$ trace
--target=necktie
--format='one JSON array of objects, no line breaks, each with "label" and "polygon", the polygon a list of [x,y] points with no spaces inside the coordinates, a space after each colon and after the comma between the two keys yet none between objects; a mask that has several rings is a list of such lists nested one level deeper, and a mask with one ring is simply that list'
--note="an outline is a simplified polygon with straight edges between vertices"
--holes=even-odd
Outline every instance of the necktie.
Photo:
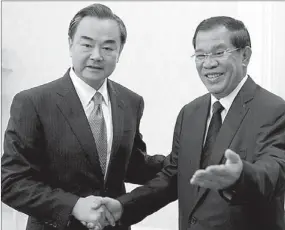
[{"label": "necktie", "polygon": [[210,122],[208,131],[202,153],[201,162],[201,168],[206,168],[208,164],[209,158],[212,152],[215,141],[219,131],[222,125],[222,122],[221,113],[224,108],[223,107],[219,101],[216,101],[213,105],[213,114]]},{"label": "necktie", "polygon": [[94,107],[88,119],[93,136],[95,140],[96,145],[100,163],[103,174],[105,174],[106,169],[107,151],[107,135],[106,126],[103,114],[102,107],[102,94],[98,92],[96,92],[93,98],[94,103]]}]

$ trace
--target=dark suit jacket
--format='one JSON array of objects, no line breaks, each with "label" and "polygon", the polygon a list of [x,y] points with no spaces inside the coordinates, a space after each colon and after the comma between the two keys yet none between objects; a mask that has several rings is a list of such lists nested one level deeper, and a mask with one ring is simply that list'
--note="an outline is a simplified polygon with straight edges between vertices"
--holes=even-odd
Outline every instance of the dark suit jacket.
[{"label": "dark suit jacket", "polygon": [[[157,172],[161,170],[164,156],[160,155],[150,156],[145,155],[146,147],[139,130],[140,120],[142,116],[144,106],[142,97],[115,82],[108,80],[108,90],[111,100],[113,124],[113,142],[109,166],[105,182],[101,169],[94,139],[79,98],[75,90],[69,75],[67,71],[64,77],[42,86],[21,92],[15,96],[11,108],[11,115],[5,135],[4,144],[4,154],[2,158],[2,201],[12,207],[30,216],[28,220],[27,229],[32,230],[66,229],[71,230],[87,229],[82,224],[70,216],[72,209],[79,197],[83,197],[91,195],[100,196],[116,197],[125,193],[124,182],[142,184],[154,177]],[[107,229],[126,230],[127,226],[118,227]]]},{"label": "dark suit jacket", "polygon": [[172,152],[169,156],[171,162],[155,178],[142,187],[137,188],[129,194],[121,196],[119,200],[124,206],[124,212],[121,221],[128,224],[139,222],[147,215],[151,214],[178,197],[179,203],[179,230],[201,230],[285,230],[283,211],[285,178],[285,104],[283,100],[255,84],[249,77],[235,99],[223,123],[216,141],[210,160],[210,165],[223,163],[225,150],[229,148],[238,153],[243,161],[243,170],[240,178],[236,184],[227,190],[234,194],[230,202],[221,196],[219,191],[200,188],[190,184],[190,180],[195,171],[199,168],[206,122],[210,105],[210,94],[205,95],[184,106],[178,117],[174,132]]}]

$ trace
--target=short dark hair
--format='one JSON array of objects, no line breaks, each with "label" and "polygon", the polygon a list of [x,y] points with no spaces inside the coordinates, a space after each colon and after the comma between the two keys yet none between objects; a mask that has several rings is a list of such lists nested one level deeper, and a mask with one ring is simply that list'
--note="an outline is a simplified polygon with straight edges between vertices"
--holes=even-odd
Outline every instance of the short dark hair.
[{"label": "short dark hair", "polygon": [[204,20],[197,26],[192,42],[194,49],[196,48],[196,37],[199,31],[206,31],[213,28],[223,26],[227,29],[232,32],[231,41],[232,45],[236,48],[244,48],[247,46],[251,47],[251,42],[249,33],[243,22],[233,18],[225,16],[218,16],[216,17],[212,17]]},{"label": "short dark hair", "polygon": [[76,14],[71,21],[69,27],[68,31],[68,35],[70,39],[73,39],[75,33],[78,26],[78,25],[83,18],[87,16],[95,17],[101,19],[110,19],[115,20],[118,24],[120,32],[121,48],[122,49],[126,41],[127,35],[127,33],[126,28],[124,23],[118,16],[114,14],[110,8],[102,4],[95,3],[95,4],[90,5],[82,9],[78,12]]}]

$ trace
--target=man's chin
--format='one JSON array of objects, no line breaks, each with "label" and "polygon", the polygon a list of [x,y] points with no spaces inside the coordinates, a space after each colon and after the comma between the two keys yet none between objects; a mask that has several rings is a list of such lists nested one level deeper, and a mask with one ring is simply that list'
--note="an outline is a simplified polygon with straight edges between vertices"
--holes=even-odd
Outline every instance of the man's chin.
[{"label": "man's chin", "polygon": [[89,81],[103,81],[106,77],[103,75],[99,75],[92,73],[94,74],[85,74],[84,77],[86,79]]},{"label": "man's chin", "polygon": [[214,89],[212,88],[213,89],[208,89],[209,93],[216,97],[218,99],[222,98],[223,92],[221,89],[216,89],[218,88]]}]

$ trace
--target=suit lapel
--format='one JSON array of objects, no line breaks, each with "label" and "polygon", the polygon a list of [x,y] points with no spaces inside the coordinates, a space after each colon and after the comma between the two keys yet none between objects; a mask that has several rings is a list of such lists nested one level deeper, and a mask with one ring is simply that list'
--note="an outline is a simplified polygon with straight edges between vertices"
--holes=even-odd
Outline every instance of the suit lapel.
[{"label": "suit lapel", "polygon": [[244,103],[241,97],[238,96],[235,100],[230,109],[224,121],[216,140],[213,151],[210,157],[209,161],[209,165],[219,164],[221,161],[227,148],[231,145],[230,144],[234,137],[238,129],[248,110],[248,108],[244,106]]},{"label": "suit lapel", "polygon": [[[110,168],[112,162],[117,152],[119,146],[123,131],[124,125],[124,103],[121,97],[120,93],[115,86],[115,84],[110,80],[108,80],[108,91],[111,103],[112,113],[113,133],[113,139],[109,164],[108,168]],[[105,183],[107,180],[109,170],[107,170],[107,173]]]},{"label": "suit lapel", "polygon": [[109,94],[111,102],[112,112],[113,132],[113,140],[111,153],[112,155],[116,152],[118,148],[120,143],[120,139],[122,135],[124,124],[124,112],[123,107],[124,109],[124,103],[121,99],[120,94],[115,87],[113,83],[109,80],[108,81],[108,86]]},{"label": "suit lapel", "polygon": [[248,103],[254,96],[256,86],[252,79],[248,78],[244,85],[234,100],[231,107],[227,114],[216,140],[212,155],[210,157],[209,164],[219,164],[223,158],[225,151],[230,145],[243,120],[249,109]]},{"label": "suit lapel", "polygon": [[187,121],[183,126],[183,130],[185,127],[186,132],[192,132],[191,136],[192,137],[186,140],[185,149],[190,152],[189,153],[189,160],[188,175],[193,175],[195,171],[199,169],[200,167],[200,163],[201,155],[203,144],[205,129],[207,121],[208,114],[210,103],[210,94],[206,94],[202,99],[202,100],[197,109],[194,113],[187,118],[186,117]]},{"label": "suit lapel", "polygon": [[[230,145],[233,139],[243,120],[249,109],[248,102],[253,99],[255,91],[256,85],[249,76],[247,80],[236,97],[233,102],[231,107],[226,116],[216,140],[214,148],[209,161],[209,165],[220,164],[223,158],[225,151]],[[196,205],[192,207],[196,207],[200,200],[201,201],[203,197],[205,197],[210,190],[203,188],[199,188],[196,200]]]},{"label": "suit lapel", "polygon": [[58,95],[57,105],[69,124],[74,134],[77,138],[79,142],[94,170],[99,179],[103,182],[103,176],[100,165],[99,158],[97,151],[95,142],[87,119],[79,98],[74,87],[69,75],[69,70],[62,79],[61,85],[57,91]]}]

